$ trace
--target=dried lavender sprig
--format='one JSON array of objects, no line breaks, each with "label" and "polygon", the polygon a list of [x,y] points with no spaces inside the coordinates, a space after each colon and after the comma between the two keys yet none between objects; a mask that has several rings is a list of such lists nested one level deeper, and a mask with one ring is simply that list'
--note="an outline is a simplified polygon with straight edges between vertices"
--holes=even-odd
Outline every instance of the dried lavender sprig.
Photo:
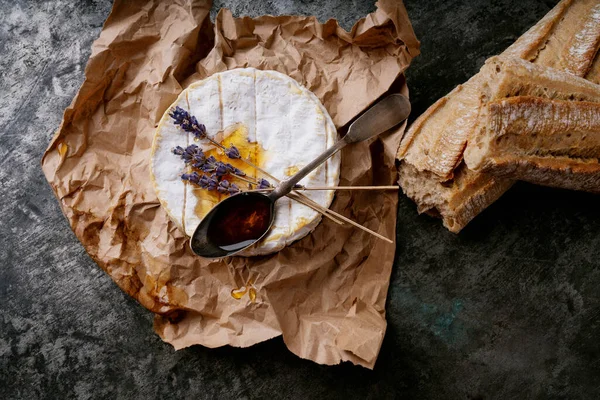
[{"label": "dried lavender sprig", "polygon": [[181,175],[182,180],[188,181],[194,184],[199,186],[204,189],[211,191],[215,190],[220,193],[232,195],[240,192],[240,188],[234,183],[231,183],[227,180],[223,180],[219,181],[217,175],[211,175],[210,177],[205,175],[201,175],[194,171],[189,174],[185,173]]},{"label": "dried lavender sprig", "polygon": [[[196,139],[208,139],[222,149],[228,158],[235,159],[240,159],[241,155],[236,146],[232,145],[228,148],[216,142],[207,136],[205,125],[199,123],[196,118],[187,111],[177,105],[169,114],[174,121],[174,123],[180,126],[184,131],[193,133]],[[181,149],[178,145],[178,150]]]},{"label": "dried lavender sprig", "polygon": [[208,176],[204,175],[200,175],[195,171],[189,174],[185,173],[181,176],[181,180],[185,180],[197,185],[204,189],[211,190],[215,190],[219,187],[219,182],[218,178],[214,175]]},{"label": "dried lavender sprig", "polygon": [[200,169],[204,172],[213,172],[220,177],[225,175],[230,174],[240,177],[245,177],[246,175],[243,171],[239,169],[228,163],[224,163],[216,160],[213,156],[211,156],[204,160],[204,162],[194,166]]},{"label": "dried lavender sprig", "polygon": [[[215,190],[215,189],[221,193],[235,194],[240,191],[239,187],[234,183],[232,183],[225,179],[221,180],[219,179],[223,177],[217,172],[210,176],[198,174],[195,170],[191,173],[186,173],[182,174],[181,179],[190,182],[199,186],[202,188],[210,190]],[[249,183],[249,188],[251,189],[253,185],[258,187],[259,183],[243,178],[243,180]],[[263,183],[263,188],[265,187]]]},{"label": "dried lavender sprig", "polygon": [[173,108],[168,115],[173,119],[175,124],[180,126],[184,131],[192,133],[197,139],[202,139],[206,137],[206,129],[204,125],[199,123],[196,118],[187,111],[177,105],[174,110]]},{"label": "dried lavender sprig", "polygon": [[[234,175],[238,178],[255,185],[260,189],[268,188],[272,187],[269,181],[263,178],[256,180],[256,178],[249,179],[243,171],[233,166],[232,164],[219,161],[213,156],[207,158],[202,150],[197,145],[193,144],[184,149],[179,146],[173,149],[173,153],[181,156],[187,164],[193,161],[192,167],[197,168],[206,173],[213,173],[216,177],[221,178],[228,174]],[[199,175],[197,179],[201,179]]]},{"label": "dried lavender sprig", "polygon": [[227,194],[231,195],[239,193],[240,191],[239,187],[234,183],[231,183],[227,180],[222,180],[217,188],[217,190],[221,193]]},{"label": "dried lavender sprig", "polygon": [[[205,172],[214,172],[217,176],[221,177],[227,174],[232,174],[242,178],[247,175],[241,170],[228,163],[224,163],[220,161],[217,161],[215,157],[211,156],[207,158],[204,152],[195,144],[191,144],[184,149],[180,146],[177,146],[171,151],[175,154],[180,156],[187,164],[192,163],[192,167],[197,168]],[[239,153],[233,145],[229,150]]]},{"label": "dried lavender sprig", "polygon": [[[239,150],[233,144],[228,148],[212,139],[206,135],[206,129],[204,125],[199,123],[196,118],[187,111],[177,105],[169,114],[173,118],[174,122],[178,125],[185,131],[193,133],[197,139],[202,139],[206,138],[218,147],[221,148],[228,157],[234,159],[240,159],[241,157]],[[240,176],[246,176],[243,172],[227,163],[225,168],[229,168],[231,173]],[[259,185],[263,185],[263,189],[267,183],[269,185],[265,187],[271,187],[270,183],[264,179],[260,178]],[[254,167],[256,169],[264,173],[267,173],[249,161],[244,159],[243,161]],[[214,166],[215,170],[219,166]],[[177,149],[181,149],[179,145]]]},{"label": "dried lavender sprig", "polygon": [[[187,111],[177,105],[169,114],[177,125],[178,125],[185,131],[193,133],[197,139],[207,139],[222,150],[228,158],[235,159],[241,159],[241,154],[235,145],[232,145],[228,148],[212,139],[206,135],[206,129],[204,125],[199,123],[196,118]],[[198,168],[205,172],[215,172],[220,176],[230,173],[237,176],[247,176],[244,172],[228,163],[223,163],[217,164],[217,161],[211,156],[203,163],[204,160],[197,160],[193,167]],[[193,157],[187,154],[186,149],[184,150],[179,146],[172,151],[176,154],[181,155],[188,164]],[[261,172],[264,172],[248,160],[242,160]],[[265,187],[271,187],[270,183],[263,178],[260,182],[263,186],[269,184]],[[192,146],[198,147],[195,144],[187,147],[189,148]]]}]

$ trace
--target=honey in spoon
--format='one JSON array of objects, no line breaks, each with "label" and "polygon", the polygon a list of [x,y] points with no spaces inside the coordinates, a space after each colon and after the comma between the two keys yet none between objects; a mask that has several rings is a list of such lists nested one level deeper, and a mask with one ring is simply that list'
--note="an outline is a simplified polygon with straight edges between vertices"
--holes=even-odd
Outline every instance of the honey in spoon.
[{"label": "honey in spoon", "polygon": [[226,252],[236,251],[246,247],[262,237],[269,228],[271,223],[272,203],[264,198],[264,196],[255,196],[242,193],[233,196],[219,208],[213,217],[213,221],[208,228],[207,233],[208,240]]}]

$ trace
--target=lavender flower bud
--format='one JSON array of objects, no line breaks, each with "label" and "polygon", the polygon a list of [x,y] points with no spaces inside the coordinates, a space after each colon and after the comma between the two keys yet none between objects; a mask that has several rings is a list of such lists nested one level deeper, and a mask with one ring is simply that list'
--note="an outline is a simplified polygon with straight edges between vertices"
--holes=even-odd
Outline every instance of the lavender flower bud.
[{"label": "lavender flower bud", "polygon": [[187,173],[182,174],[181,179],[184,180],[197,184],[199,183],[200,177],[197,172],[192,172],[191,174],[187,174]]},{"label": "lavender flower bud", "polygon": [[[198,125],[197,131],[194,132],[195,138],[200,139],[201,139],[206,137],[206,130],[205,125],[201,124],[197,124],[199,123],[196,121],[197,127]],[[195,118],[194,119],[195,121]]]},{"label": "lavender flower bud", "polygon": [[266,180],[262,178],[258,180],[258,189],[266,189],[271,187],[271,184]]},{"label": "lavender flower bud", "polygon": [[205,160],[204,163],[198,166],[203,172],[214,172],[216,168],[216,163],[217,163],[216,159],[212,156],[211,156]]},{"label": "lavender flower bud", "polygon": [[202,152],[202,150],[196,145],[192,144],[184,149],[183,154],[181,155],[186,164],[191,162],[196,154],[198,154],[198,152]]},{"label": "lavender flower bud", "polygon": [[229,173],[229,168],[228,170],[227,165],[221,162],[217,162],[216,164],[215,162],[215,170],[214,170],[217,177],[221,177]]},{"label": "lavender flower bud", "polygon": [[199,165],[198,168],[205,172],[210,173],[208,172],[213,172],[215,168],[214,165],[215,164],[210,164],[205,162],[205,163]]},{"label": "lavender flower bud", "polygon": [[239,193],[240,189],[239,188],[236,184],[232,183],[228,189],[230,195],[236,194]]},{"label": "lavender flower bud", "polygon": [[200,175],[196,172],[192,172],[190,175],[190,182],[197,184],[199,184],[198,183],[200,179]]},{"label": "lavender flower bud", "polygon": [[207,189],[210,190],[216,190],[219,184],[219,182],[215,174],[212,174],[208,180],[208,184]]},{"label": "lavender flower bud", "polygon": [[193,155],[193,161],[198,162],[196,163],[201,163],[205,162],[206,158],[205,154],[204,153],[201,149],[197,149],[199,150]]},{"label": "lavender flower bud", "polygon": [[206,137],[206,129],[204,125],[199,123],[196,118],[187,111],[176,105],[175,109],[172,109],[169,114],[172,119],[173,119],[175,124],[180,126],[184,131],[192,133],[196,138],[201,139]]},{"label": "lavender flower bud", "polygon": [[172,149],[173,154],[181,156],[183,155],[185,150],[180,146],[176,146],[176,147]]},{"label": "lavender flower bud", "polygon": [[199,150],[193,155],[192,160],[193,162],[192,167],[202,169],[202,167],[205,163],[206,161],[206,157],[204,153],[201,149],[197,149]]},{"label": "lavender flower bud", "polygon": [[203,175],[202,176],[199,181],[199,183],[198,183],[200,187],[205,189],[209,187],[208,186],[209,179],[207,176]]},{"label": "lavender flower bud", "polygon": [[241,156],[238,149],[233,145],[232,144],[229,148],[224,150],[224,151],[228,158],[234,159],[238,159],[242,157]]},{"label": "lavender flower bud", "polygon": [[242,171],[239,169],[228,163],[224,165],[227,167],[229,173],[230,173],[237,176],[246,176],[246,174]]},{"label": "lavender flower bud", "polygon": [[222,180],[219,184],[217,188],[217,191],[221,193],[228,193],[230,185],[228,180]]}]

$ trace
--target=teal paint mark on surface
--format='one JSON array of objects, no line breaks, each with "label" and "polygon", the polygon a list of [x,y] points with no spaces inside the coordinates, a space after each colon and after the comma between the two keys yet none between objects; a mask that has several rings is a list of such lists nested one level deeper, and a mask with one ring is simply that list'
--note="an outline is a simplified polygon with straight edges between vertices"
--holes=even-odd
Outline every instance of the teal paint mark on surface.
[{"label": "teal paint mark on surface", "polygon": [[400,291],[401,304],[410,312],[417,323],[425,329],[440,339],[447,345],[453,347],[460,347],[468,343],[468,333],[465,325],[460,318],[460,314],[464,307],[463,300],[457,299],[453,299],[451,305],[439,305],[422,302],[415,296],[409,288],[403,288]]},{"label": "teal paint mark on surface", "polygon": [[442,312],[438,314],[432,327],[432,332],[437,336],[452,344],[463,341],[461,340],[466,338],[466,331],[461,321],[456,319],[459,313],[463,308],[462,300],[454,300],[450,312]]}]

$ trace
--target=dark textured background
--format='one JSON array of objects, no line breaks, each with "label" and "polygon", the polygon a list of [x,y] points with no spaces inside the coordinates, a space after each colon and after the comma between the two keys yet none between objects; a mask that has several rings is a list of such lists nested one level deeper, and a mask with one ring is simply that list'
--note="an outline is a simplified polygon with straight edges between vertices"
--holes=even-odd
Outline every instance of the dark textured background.
[{"label": "dark textured background", "polygon": [[[327,368],[295,357],[278,339],[243,350],[228,348],[209,350],[198,346],[176,352],[152,332],[152,315],[122,292],[87,256],[66,222],[39,168],[40,157],[83,78],[83,69],[111,5],[109,1],[0,1],[0,399],[179,398],[373,398],[598,398],[600,394],[600,197],[519,184],[457,236],[446,231],[437,220],[417,215],[414,204],[401,195],[398,224],[398,249],[387,306],[389,326],[375,371],[347,365]],[[502,51],[557,2],[540,0],[406,0],[407,7],[423,50],[407,73],[416,115],[477,71],[487,57]],[[346,29],[375,6],[368,0],[313,1],[309,0],[217,0],[214,8],[230,6],[236,15],[299,13],[339,19]]]}]

